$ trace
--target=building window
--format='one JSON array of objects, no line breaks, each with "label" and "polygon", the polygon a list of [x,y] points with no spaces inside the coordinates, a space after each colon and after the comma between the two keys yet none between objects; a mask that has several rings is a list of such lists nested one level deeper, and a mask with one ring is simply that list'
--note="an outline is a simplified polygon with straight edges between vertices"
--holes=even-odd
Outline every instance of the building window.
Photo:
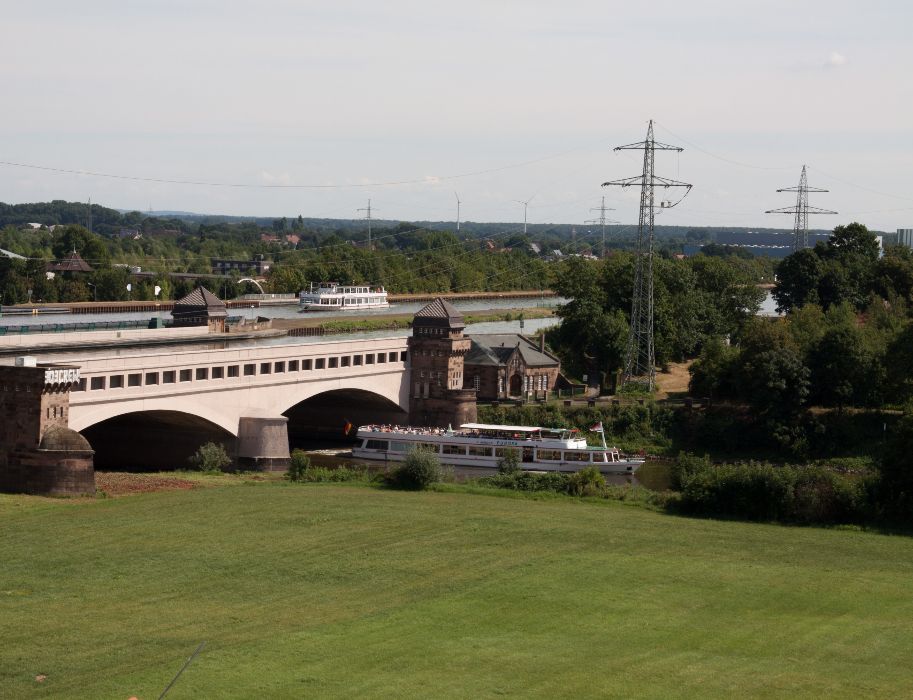
[{"label": "building window", "polygon": [[278,361],[274,363],[274,373],[284,373],[286,368],[286,363],[283,361]]},{"label": "building window", "polygon": [[289,361],[288,366],[288,371],[291,372],[297,372],[299,369],[299,361],[295,360],[291,361]]},{"label": "building window", "polygon": [[82,391],[82,392],[86,391],[87,383],[86,378],[83,377],[75,387],[73,387],[72,391]]},{"label": "building window", "polygon": [[145,385],[155,385],[159,384],[159,372],[149,372],[151,373],[146,373],[145,378]]},{"label": "building window", "polygon": [[400,361],[402,362],[406,362],[408,357],[408,355],[407,351],[401,351],[400,354]]},{"label": "building window", "polygon": [[227,367],[227,376],[230,378],[235,378],[239,376],[239,365],[232,365]]},{"label": "building window", "polygon": [[162,375],[162,384],[171,384],[175,383],[176,377],[176,371],[165,371]]},{"label": "building window", "polygon": [[373,353],[368,353],[370,354],[365,355],[365,363],[368,365],[374,364],[375,360],[375,357]]},{"label": "building window", "polygon": [[92,377],[90,385],[91,390],[101,390],[105,389],[105,377]]},{"label": "building window", "polygon": [[123,375],[114,375],[109,378],[109,387],[113,389],[114,388],[124,388],[124,379]]},{"label": "building window", "polygon": [[310,359],[306,359],[302,361],[302,369],[305,371],[310,371],[312,368],[312,360]]},{"label": "building window", "polygon": [[256,374],[256,364],[244,364],[243,370],[244,376],[252,376]]},{"label": "building window", "polygon": [[349,356],[344,356],[340,358],[341,360],[341,366],[344,367],[349,367],[351,363],[351,357]]},{"label": "building window", "polygon": [[339,365],[339,358],[337,357],[332,357],[330,358],[329,359],[329,368],[337,368]]},{"label": "building window", "polygon": [[398,353],[396,352],[391,352],[388,354],[388,358],[389,362],[396,362],[398,357]]},{"label": "building window", "polygon": [[220,366],[221,367],[215,367],[211,368],[211,375],[212,379],[222,379],[224,376],[224,368]]},{"label": "building window", "polygon": [[260,364],[260,375],[271,374],[271,363],[266,362]]},{"label": "building window", "polygon": [[473,387],[477,393],[480,389],[481,383],[481,379],[479,375],[475,375],[473,378]]},{"label": "building window", "polygon": [[208,368],[196,368],[195,372],[195,376],[196,380],[204,380],[208,379]]},{"label": "building window", "polygon": [[192,371],[189,369],[182,369],[179,373],[179,382],[187,382],[191,381],[192,377]]},{"label": "building window", "polygon": [[141,373],[132,373],[128,375],[128,387],[134,387],[141,386],[142,382],[142,377]]},{"label": "building window", "polygon": [[378,364],[387,362],[386,361],[386,354],[384,353],[378,353],[377,356],[377,362]]},{"label": "building window", "polygon": [[360,355],[356,355],[352,357],[353,365],[354,366],[361,366],[363,362],[363,357]]},{"label": "building window", "polygon": [[325,363],[325,358],[317,358],[315,361],[315,369],[320,370],[325,368],[326,362]]}]

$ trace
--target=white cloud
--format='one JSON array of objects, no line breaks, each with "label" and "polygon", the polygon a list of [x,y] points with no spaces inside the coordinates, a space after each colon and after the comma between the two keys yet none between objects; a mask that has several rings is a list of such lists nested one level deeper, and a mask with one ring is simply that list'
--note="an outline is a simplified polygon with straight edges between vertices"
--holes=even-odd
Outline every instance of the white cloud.
[{"label": "white cloud", "polygon": [[836,51],[834,51],[829,54],[826,65],[832,67],[837,67],[845,65],[847,62],[846,56]]}]

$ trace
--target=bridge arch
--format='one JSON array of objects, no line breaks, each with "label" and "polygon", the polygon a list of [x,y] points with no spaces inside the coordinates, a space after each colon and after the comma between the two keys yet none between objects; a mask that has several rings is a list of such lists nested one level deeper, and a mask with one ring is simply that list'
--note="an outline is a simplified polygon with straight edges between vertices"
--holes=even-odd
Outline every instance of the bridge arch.
[{"label": "bridge arch", "polygon": [[[292,448],[305,445],[316,440],[325,441],[345,441],[353,439],[355,429],[360,425],[371,423],[404,424],[408,422],[408,413],[396,402],[378,393],[360,388],[334,388],[314,394],[287,408],[283,413],[289,420],[288,425],[289,442]],[[350,435],[345,434],[346,424],[351,425]]]},{"label": "bridge arch", "polygon": [[122,413],[95,423],[80,431],[95,450],[95,469],[138,471],[187,468],[189,457],[205,442],[214,442],[223,445],[230,456],[234,453],[236,436],[219,425],[194,414],[172,410],[147,410]]}]

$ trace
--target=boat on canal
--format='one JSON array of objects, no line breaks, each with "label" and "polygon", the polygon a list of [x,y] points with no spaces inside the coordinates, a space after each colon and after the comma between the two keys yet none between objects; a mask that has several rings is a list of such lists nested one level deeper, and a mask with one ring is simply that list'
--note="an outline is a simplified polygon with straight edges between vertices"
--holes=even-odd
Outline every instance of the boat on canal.
[{"label": "boat on canal", "polygon": [[616,447],[607,447],[601,422],[590,430],[601,434],[602,446],[590,446],[580,431],[573,429],[467,423],[457,429],[425,428],[390,425],[367,425],[359,427],[356,434],[357,444],[352,449],[352,458],[389,461],[403,461],[412,449],[423,449],[436,454],[442,463],[454,466],[496,468],[499,461],[512,450],[518,453],[521,469],[533,471],[550,471],[573,472],[593,466],[605,474],[633,474],[643,462],[643,458],[625,457]]},{"label": "boat on canal", "polygon": [[383,286],[377,287],[354,285],[348,286],[340,285],[335,282],[325,282],[317,284],[312,283],[309,291],[301,291],[299,295],[299,303],[302,311],[355,311],[388,308],[387,293]]}]

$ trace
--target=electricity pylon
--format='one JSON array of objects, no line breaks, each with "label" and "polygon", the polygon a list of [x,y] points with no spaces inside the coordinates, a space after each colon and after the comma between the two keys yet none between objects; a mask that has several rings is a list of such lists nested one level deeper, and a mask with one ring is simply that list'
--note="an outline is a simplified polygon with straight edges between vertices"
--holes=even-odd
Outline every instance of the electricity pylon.
[{"label": "electricity pylon", "polygon": [[358,209],[355,211],[365,211],[366,215],[363,219],[367,221],[367,249],[372,250],[372,232],[371,228],[372,216],[372,209],[371,200],[369,197],[367,207]]},{"label": "electricity pylon", "polygon": [[835,214],[839,212],[808,206],[808,192],[828,192],[828,190],[808,186],[807,181],[806,166],[803,164],[798,187],[782,188],[776,192],[797,192],[797,202],[795,206],[769,210],[764,213],[776,213],[795,214],[794,229],[793,252],[809,247],[808,242],[808,214]]},{"label": "electricity pylon", "polygon": [[600,259],[605,258],[605,227],[607,223],[620,223],[614,220],[607,219],[605,215],[607,211],[614,211],[614,209],[605,206],[605,198],[603,195],[600,207],[591,208],[590,211],[597,211],[601,214],[598,219],[587,220],[583,223],[590,224],[599,224],[601,228],[602,238],[601,252]]},{"label": "electricity pylon", "polygon": [[602,186],[619,186],[624,188],[639,185],[641,189],[639,219],[635,258],[635,269],[630,328],[625,357],[622,386],[634,385],[652,392],[655,382],[653,253],[655,206],[655,187],[685,187],[685,194],[675,204],[668,200],[660,202],[660,208],[670,208],[676,206],[690,190],[690,184],[654,175],[655,150],[664,150],[682,152],[682,148],[655,141],[652,120],[650,120],[645,141],[618,147],[613,150],[644,150],[643,170],[641,175],[614,181],[605,182]]}]

